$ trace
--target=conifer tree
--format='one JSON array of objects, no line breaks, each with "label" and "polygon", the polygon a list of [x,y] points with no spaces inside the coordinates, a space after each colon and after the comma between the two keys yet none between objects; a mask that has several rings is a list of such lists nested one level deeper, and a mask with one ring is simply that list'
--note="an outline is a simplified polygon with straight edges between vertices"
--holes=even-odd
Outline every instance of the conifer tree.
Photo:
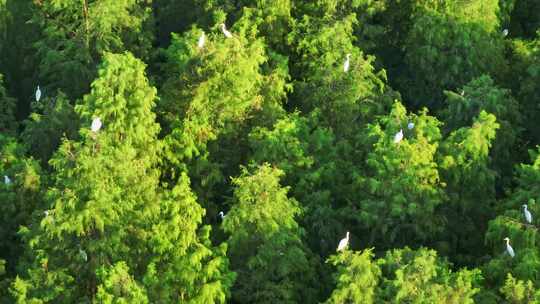
[{"label": "conifer tree", "polygon": [[504,295],[504,299],[509,303],[521,304],[532,303],[538,303],[540,300],[540,292],[535,288],[530,280],[524,281],[515,279],[511,274],[508,274],[505,282],[504,286],[500,288],[500,292]]},{"label": "conifer tree", "polygon": [[253,152],[249,160],[259,164],[267,162],[284,171],[285,175],[282,179],[284,184],[291,187],[291,193],[302,205],[305,211],[301,220],[302,225],[306,230],[310,248],[324,256],[334,251],[336,245],[331,241],[338,238],[346,229],[338,210],[349,196],[349,189],[344,185],[349,173],[355,170],[350,161],[351,154],[343,158],[339,158],[340,148],[349,152],[348,143],[343,142],[340,147],[332,131],[322,126],[316,113],[307,117],[303,117],[298,113],[294,113],[277,121],[272,128],[262,127],[255,128],[249,135],[250,146]]},{"label": "conifer tree", "polygon": [[365,250],[361,253],[347,250],[331,257],[328,261],[338,268],[334,277],[337,284],[331,296],[326,302],[327,304],[336,303],[359,303],[367,304],[376,302],[376,294],[381,276],[381,271],[378,264],[373,259],[373,253],[369,250]]},{"label": "conifer tree", "polygon": [[[189,189],[189,180],[186,175],[181,175],[171,190],[159,188],[157,164],[161,145],[157,138],[158,128],[153,111],[157,90],[149,85],[144,72],[145,64],[128,53],[121,55],[105,54],[98,78],[92,83],[92,90],[76,108],[83,124],[80,130],[81,141],[65,140],[51,161],[54,170],[54,186],[47,191],[48,214],[23,231],[28,247],[29,260],[26,272],[12,284],[12,292],[17,301],[41,301],[63,303],[98,301],[167,302],[224,303],[234,276],[228,272],[223,247],[213,249],[208,241],[208,233],[196,234],[204,212]],[[90,122],[98,116],[103,122],[102,128],[96,132],[89,130]],[[120,292],[113,286],[119,284],[117,280],[131,282],[122,286],[127,292]]]},{"label": "conifer tree", "polygon": [[[497,210],[499,215],[489,222],[489,227],[485,237],[487,245],[491,248],[493,253],[491,260],[486,263],[483,270],[488,281],[492,286],[503,287],[508,273],[517,279],[525,282],[530,281],[536,289],[540,283],[538,276],[540,265],[539,245],[537,240],[538,231],[535,225],[540,209],[537,202],[540,201],[539,191],[540,171],[540,151],[530,151],[532,164],[521,164],[517,169],[517,187],[510,193],[509,197]],[[506,251],[504,240],[507,236],[515,252],[515,257],[511,258]],[[533,223],[528,223],[525,218],[523,208],[524,203],[532,216]]]},{"label": "conifer tree", "polygon": [[62,89],[70,97],[77,98],[88,91],[90,83],[96,74],[96,69],[104,52],[120,52],[128,50],[140,57],[147,57],[151,43],[151,32],[149,26],[150,11],[149,2],[136,0],[85,0],[81,1],[60,0],[56,1],[41,1],[35,2],[34,15],[32,21],[40,26],[42,33],[42,38],[37,41],[35,45],[40,59],[38,67],[40,79],[47,80],[46,84],[51,90]]},{"label": "conifer tree", "polygon": [[[435,216],[437,208],[446,201],[436,162],[436,153],[441,136],[437,119],[428,115],[426,109],[418,115],[411,114],[407,115],[406,109],[397,101],[388,115],[382,117],[357,136],[357,140],[368,150],[365,160],[365,166],[354,177],[354,191],[358,194],[342,212],[364,230],[356,235],[364,235],[364,241],[371,245],[376,243],[384,249],[388,246],[420,243],[429,239],[442,229],[443,219]],[[404,138],[397,143],[395,138],[400,131]],[[415,124],[413,128],[409,128],[409,123]]]},{"label": "conifer tree", "polygon": [[519,148],[521,145],[518,140],[521,132],[522,116],[519,109],[519,104],[511,95],[509,90],[498,88],[494,83],[490,76],[485,75],[471,81],[461,89],[462,94],[456,94],[452,92],[446,92],[448,106],[443,112],[443,118],[446,130],[454,130],[464,126],[471,125],[472,119],[478,116],[481,111],[494,114],[500,127],[497,131],[497,135],[490,152],[493,162],[490,167],[494,169],[498,175],[499,185],[507,186],[510,180],[513,168],[512,164],[519,160]]},{"label": "conifer tree", "polygon": [[204,8],[208,19],[223,12],[227,14],[227,21],[234,23],[249,15],[250,22],[259,29],[259,35],[264,38],[268,48],[275,52],[282,53],[287,50],[287,34],[289,33],[292,20],[293,1],[289,0],[260,0],[256,1],[246,0],[235,1],[227,0],[199,0],[199,6]]},{"label": "conifer tree", "polygon": [[412,14],[411,27],[405,42],[405,60],[408,72],[400,75],[399,86],[407,100],[414,100],[430,106],[431,110],[435,110],[441,106],[442,90],[453,90],[482,75],[489,72],[493,76],[498,76],[504,72],[503,49],[501,41],[503,36],[498,30],[498,0],[476,0],[467,2],[443,1],[419,1]]},{"label": "conifer tree", "polygon": [[197,42],[202,30],[192,30],[182,36],[174,35],[171,45],[166,52],[168,58],[167,79],[163,89],[166,93],[160,106],[167,136],[168,156],[174,165],[178,165],[183,161],[192,159],[206,152],[206,146],[209,141],[214,140],[232,123],[245,119],[249,109],[260,106],[261,98],[259,93],[262,77],[259,73],[259,65],[265,61],[262,40],[248,41],[244,33],[234,31],[234,38],[228,39],[220,32],[219,27],[215,26],[212,33],[207,33],[207,41],[203,49],[197,49]]},{"label": "conifer tree", "polygon": [[233,299],[241,303],[284,303],[315,302],[317,294],[315,276],[317,264],[309,250],[302,242],[303,229],[297,224],[296,219],[301,210],[297,202],[293,199],[287,197],[288,188],[280,186],[279,181],[284,172],[265,164],[255,168],[255,172],[249,173],[246,169],[240,177],[233,179],[233,183],[236,187],[234,193],[234,199],[232,207],[224,219],[223,228],[230,236],[227,242],[230,247],[231,266],[238,274],[237,283],[233,289]]},{"label": "conifer tree", "polygon": [[474,303],[473,296],[479,292],[478,284],[481,279],[480,271],[463,269],[453,273],[450,265],[437,255],[435,251],[422,248],[413,251],[407,247],[403,249],[390,250],[378,263],[380,265],[383,278],[380,285],[380,298],[381,302],[404,303],[448,303],[457,304]]},{"label": "conifer tree", "polygon": [[[23,252],[23,242],[18,232],[20,227],[29,225],[31,221],[42,216],[39,211],[43,209],[42,189],[43,179],[39,164],[31,158],[26,157],[26,151],[25,146],[17,142],[15,138],[0,133],[0,171],[1,175],[0,192],[0,223],[0,262],[1,267],[0,274],[0,303],[8,303],[6,299],[9,281],[15,277],[16,269]],[[2,276],[6,275],[6,279],[2,283]],[[6,176],[10,180],[7,184],[5,180]]]},{"label": "conifer tree", "polygon": [[[376,72],[373,66],[375,58],[371,56],[367,56],[359,49],[353,46],[354,39],[353,32],[354,25],[358,22],[354,13],[347,13],[349,8],[353,9],[358,7],[358,2],[348,5],[343,1],[338,1],[339,5],[330,5],[329,3],[305,4],[304,11],[314,15],[304,15],[300,22],[296,23],[289,38],[294,58],[294,66],[292,74],[296,81],[293,99],[301,110],[306,113],[317,109],[321,111],[321,121],[326,126],[331,127],[339,138],[347,135],[358,130],[354,126],[363,124],[372,119],[374,115],[382,113],[392,103],[382,97],[390,89],[385,86],[386,75],[384,71]],[[345,63],[349,54],[349,68],[345,71]]]},{"label": "conifer tree", "polygon": [[[174,35],[172,43],[166,52],[168,62],[165,71],[166,79],[161,91],[164,92],[159,107],[159,112],[164,128],[163,132],[166,144],[167,174],[173,176],[181,171],[189,172],[194,188],[204,207],[208,209],[210,215],[217,215],[220,197],[231,194],[218,191],[228,186],[226,176],[238,175],[238,165],[247,158],[247,137],[252,125],[269,124],[283,113],[281,103],[286,93],[287,61],[276,55],[271,64],[267,62],[263,40],[256,37],[257,30],[247,14],[233,26],[228,28],[233,34],[233,38],[226,38],[219,28],[219,23],[206,32],[206,43],[202,49],[197,48],[197,41],[203,31],[195,28],[182,36]],[[216,158],[214,153],[221,156]]]},{"label": "conifer tree", "polygon": [[471,265],[478,258],[486,254],[486,249],[483,245],[484,234],[487,228],[487,222],[493,217],[496,200],[495,191],[495,182],[496,172],[490,168],[492,146],[496,137],[496,133],[500,127],[494,115],[481,111],[474,121],[471,126],[466,126],[453,130],[450,134],[441,144],[437,161],[439,165],[442,180],[446,186],[445,191],[449,201],[439,211],[440,216],[447,220],[446,230],[442,232],[437,247],[440,253],[450,256],[453,261],[463,265]]}]

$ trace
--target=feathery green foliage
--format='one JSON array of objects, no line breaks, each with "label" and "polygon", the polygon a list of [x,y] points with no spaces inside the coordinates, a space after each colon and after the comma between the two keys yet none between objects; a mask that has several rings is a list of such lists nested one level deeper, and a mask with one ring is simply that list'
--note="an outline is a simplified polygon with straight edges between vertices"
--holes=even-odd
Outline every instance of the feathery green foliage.
[{"label": "feathery green foliage", "polygon": [[[540,140],[538,124],[540,93],[540,18],[538,0],[132,0],[0,0],[0,303],[533,303],[540,302],[540,247],[537,242],[540,183]],[[348,243],[344,250],[336,251],[344,235]]]}]

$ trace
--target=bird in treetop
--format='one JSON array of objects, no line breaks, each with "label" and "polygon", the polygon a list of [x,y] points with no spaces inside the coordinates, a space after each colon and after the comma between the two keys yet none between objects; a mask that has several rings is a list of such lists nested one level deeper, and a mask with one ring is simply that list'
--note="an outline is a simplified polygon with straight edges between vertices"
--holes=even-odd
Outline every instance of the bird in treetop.
[{"label": "bird in treetop", "polygon": [[40,89],[40,87],[38,84],[35,94],[35,98],[36,102],[39,102],[41,98],[42,93]]},{"label": "bird in treetop", "polygon": [[91,131],[95,133],[96,133],[101,129],[102,125],[102,123],[99,117],[96,117],[92,122],[91,127]]},{"label": "bird in treetop", "polygon": [[227,30],[225,24],[223,23],[221,23],[220,26],[221,29],[226,38],[231,38],[233,37],[230,31]]},{"label": "bird in treetop", "polygon": [[350,64],[350,60],[351,54],[349,53],[347,54],[346,55],[346,59],[343,66],[343,70],[346,74],[349,70]]},{"label": "bird in treetop", "polygon": [[400,130],[394,137],[394,143],[400,143],[398,142],[402,141],[403,137],[403,131],[401,128]]},{"label": "bird in treetop", "polygon": [[515,255],[515,253],[513,249],[510,244],[510,239],[507,237],[502,240],[506,241],[506,252],[513,258]]},{"label": "bird in treetop", "polygon": [[338,245],[337,250],[338,252],[344,250],[348,246],[349,238],[349,233],[347,230],[346,237],[341,240]]},{"label": "bird in treetop", "polygon": [[532,215],[530,211],[529,210],[528,211],[527,204],[523,204],[522,206],[524,215],[526,220],[528,224],[531,224],[532,222]]},{"label": "bird in treetop", "polygon": [[198,40],[197,46],[200,50],[201,49],[204,47],[205,41],[206,40],[204,31],[203,31],[200,36]]}]

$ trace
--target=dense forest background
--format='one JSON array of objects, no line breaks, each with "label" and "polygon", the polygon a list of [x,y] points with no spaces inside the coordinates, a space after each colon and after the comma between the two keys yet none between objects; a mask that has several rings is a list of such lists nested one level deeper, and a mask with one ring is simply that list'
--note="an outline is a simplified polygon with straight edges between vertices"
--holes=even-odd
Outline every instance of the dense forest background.
[{"label": "dense forest background", "polygon": [[[540,303],[540,0],[0,0],[0,303]],[[344,250],[335,251],[344,237],[349,242]]]}]

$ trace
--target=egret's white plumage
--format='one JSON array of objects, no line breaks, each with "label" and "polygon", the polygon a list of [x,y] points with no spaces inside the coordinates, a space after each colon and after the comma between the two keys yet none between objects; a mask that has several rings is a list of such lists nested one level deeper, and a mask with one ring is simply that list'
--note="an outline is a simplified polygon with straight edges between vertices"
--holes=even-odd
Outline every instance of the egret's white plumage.
[{"label": "egret's white plumage", "polygon": [[102,125],[102,123],[99,117],[93,120],[91,126],[91,131],[95,133],[99,131],[101,129]]},{"label": "egret's white plumage", "polygon": [[199,49],[202,49],[204,47],[205,41],[206,40],[204,31],[203,31],[200,36],[198,40],[198,44],[197,45]]},{"label": "egret's white plumage", "polygon": [[39,102],[41,97],[42,93],[38,84],[35,94],[36,103],[37,102]]},{"label": "egret's white plumage", "polygon": [[504,29],[502,32],[504,38],[505,37],[507,36],[509,32],[508,29]]},{"label": "egret's white plumage", "polygon": [[528,209],[526,204],[524,204],[522,205],[525,218],[527,222],[527,223],[531,224],[532,222],[532,215],[530,211]]},{"label": "egret's white plumage", "polygon": [[222,218],[220,219],[224,219],[225,215],[223,211],[221,211],[217,214]]},{"label": "egret's white plumage", "polygon": [[231,38],[233,37],[230,31],[227,30],[225,24],[223,23],[219,25],[221,26],[220,27],[223,33],[227,38]]},{"label": "egret's white plumage", "polygon": [[87,254],[84,250],[80,249],[79,250],[79,254],[82,259],[86,262],[88,258],[87,255]]},{"label": "egret's white plumage", "polygon": [[506,241],[506,250],[509,255],[513,258],[515,255],[515,253],[513,249],[510,244],[510,240],[507,236],[506,238],[503,239]]},{"label": "egret's white plumage", "polygon": [[409,130],[413,129],[415,125],[414,124],[413,122],[409,122],[407,126]]},{"label": "egret's white plumage", "polygon": [[346,59],[344,63],[343,70],[346,74],[348,72],[350,65],[350,60],[351,54],[347,54],[346,57]]},{"label": "egret's white plumage", "polygon": [[349,238],[349,232],[347,232],[346,235],[346,237],[341,240],[338,245],[337,250],[338,252],[343,250],[348,246]]},{"label": "egret's white plumage", "polygon": [[44,212],[45,217],[49,216],[49,212],[50,211],[46,210]]},{"label": "egret's white plumage", "polygon": [[400,130],[394,137],[394,143],[399,143],[403,138],[403,131],[401,128]]},{"label": "egret's white plumage", "polygon": [[11,184],[11,179],[6,175],[4,175],[4,182],[6,185]]}]

